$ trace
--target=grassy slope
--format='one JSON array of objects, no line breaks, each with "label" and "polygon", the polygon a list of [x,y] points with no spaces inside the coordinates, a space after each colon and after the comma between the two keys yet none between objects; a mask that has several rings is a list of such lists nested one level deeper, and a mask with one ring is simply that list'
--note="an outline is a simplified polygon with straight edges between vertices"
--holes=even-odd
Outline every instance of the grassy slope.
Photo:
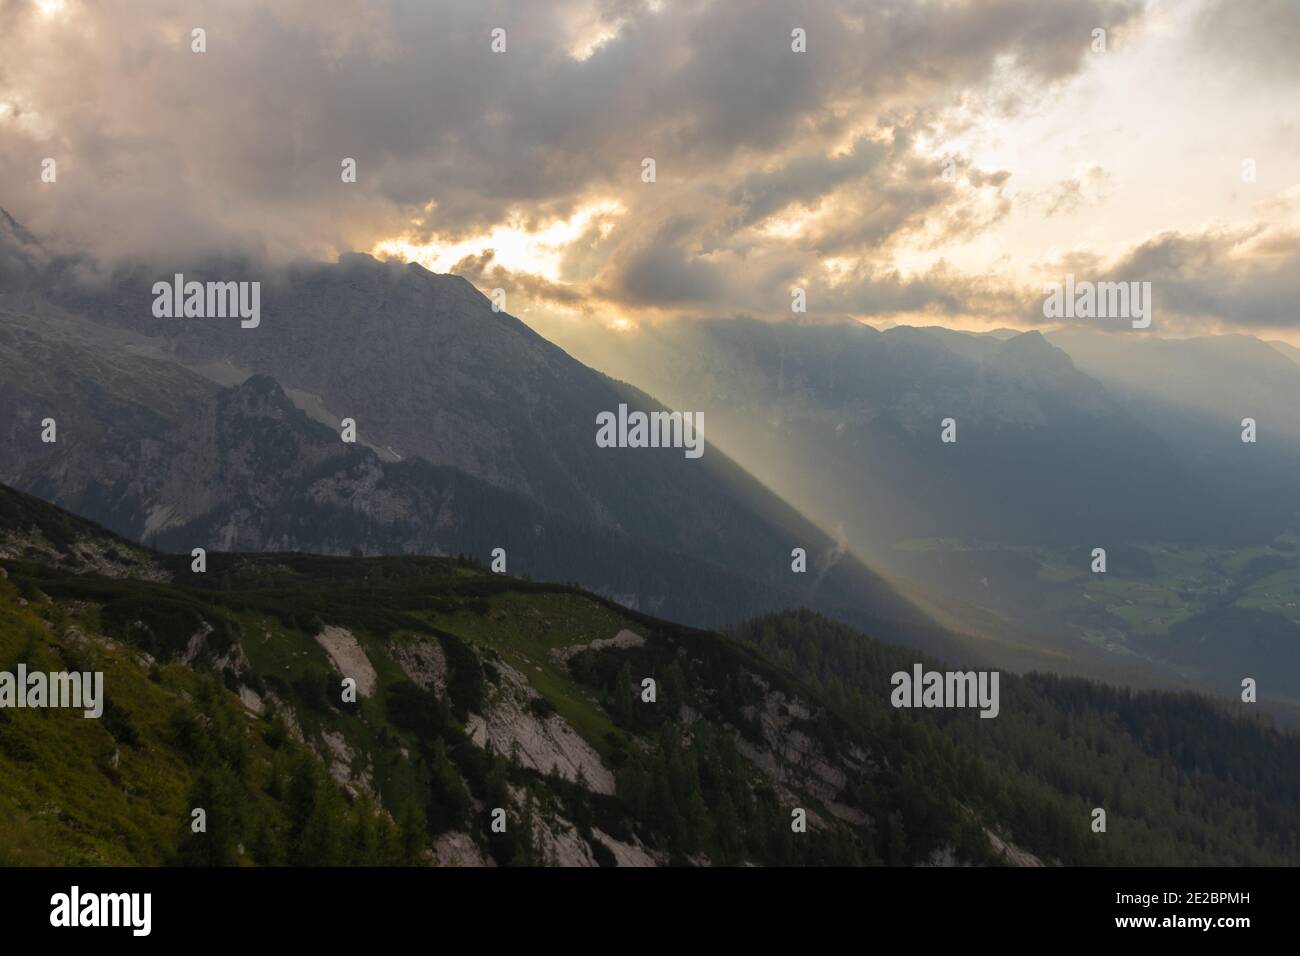
[{"label": "grassy slope", "polygon": [[[171,862],[180,850],[191,797],[204,772],[229,769],[237,756],[245,817],[266,821],[277,843],[303,838],[282,782],[308,750],[276,733],[277,721],[247,715],[230,689],[241,683],[286,700],[310,742],[337,732],[368,766],[380,798],[395,818],[428,799],[431,734],[445,739],[459,773],[483,800],[495,772],[571,815],[579,808],[606,832],[654,840],[662,835],[630,810],[635,797],[597,799],[507,765],[464,742],[463,719],[433,714],[434,725],[404,718],[392,705],[411,685],[392,655],[399,642],[437,639],[452,662],[452,689],[437,707],[477,710],[494,695],[493,661],[514,666],[611,765],[640,767],[643,788],[661,773],[690,773],[692,755],[663,756],[663,735],[678,709],[619,708],[610,692],[620,668],[658,676],[667,702],[689,704],[711,728],[745,728],[753,688],[737,676],[746,671],[781,692],[817,702],[817,713],[798,726],[837,754],[862,746],[883,760],[849,790],[878,822],[856,836],[862,858],[900,862],[968,832],[972,811],[1034,853],[1068,862],[1236,862],[1233,834],[1244,834],[1241,860],[1291,859],[1297,847],[1269,836],[1291,821],[1240,767],[1224,769],[1194,745],[1199,734],[1223,738],[1264,768],[1294,764],[1295,740],[1237,726],[1202,704],[1171,697],[1131,700],[1093,686],[1006,680],[1002,719],[991,722],[887,709],[888,675],[916,656],[806,613],[769,618],[776,628],[741,631],[742,643],[646,617],[572,588],[510,579],[450,559],[211,554],[206,575],[191,574],[188,556],[154,556],[173,584],[78,576],[40,564],[0,560],[0,669],[12,670],[20,659],[45,669],[105,669],[111,708],[101,722],[58,711],[0,713],[0,862]],[[139,652],[182,649],[194,629],[193,612],[239,644],[250,663],[246,673],[201,673],[177,663],[152,668]],[[379,676],[377,693],[350,707],[336,704],[339,676],[312,635],[322,622],[350,628]],[[760,858],[776,845],[759,831],[772,825],[776,797],[759,795],[741,811],[742,823],[760,836],[716,851],[720,859]],[[1140,829],[1129,840],[1097,841],[1087,836],[1086,807],[1117,797],[1129,802],[1113,823],[1118,831],[1129,816]],[[579,655],[580,666],[560,667],[551,651],[613,636],[626,627],[646,637],[646,647]],[[1187,809],[1256,803],[1221,825]],[[185,726],[215,740],[216,752],[187,750]],[[222,862],[283,859],[283,855],[232,851]],[[269,841],[247,822],[239,832],[250,846]],[[1154,719],[1165,742],[1156,747],[1143,736]],[[1164,726],[1192,728],[1184,745]],[[641,794],[641,814],[663,795]],[[1139,781],[1138,787],[1108,788],[1107,780]],[[79,640],[69,628],[112,640]],[[701,754],[727,760],[726,747]]]},{"label": "grassy slope", "polygon": [[[96,720],[66,709],[0,711],[0,863],[34,865],[158,864],[172,862],[190,822],[191,798],[201,773],[215,763],[232,763],[230,752],[216,759],[205,751],[205,738],[231,742],[246,785],[237,796],[246,820],[259,820],[282,835],[290,828],[282,795],[273,797],[274,779],[288,774],[292,763],[307,756],[306,748],[277,736],[272,720],[253,717],[211,677],[175,663],[156,667],[129,645],[99,636],[101,621],[93,603],[71,612],[7,578],[0,581],[0,670],[14,671],[19,660],[36,670],[103,671],[106,701],[104,717]],[[197,729],[201,737],[196,745],[184,740]]]}]

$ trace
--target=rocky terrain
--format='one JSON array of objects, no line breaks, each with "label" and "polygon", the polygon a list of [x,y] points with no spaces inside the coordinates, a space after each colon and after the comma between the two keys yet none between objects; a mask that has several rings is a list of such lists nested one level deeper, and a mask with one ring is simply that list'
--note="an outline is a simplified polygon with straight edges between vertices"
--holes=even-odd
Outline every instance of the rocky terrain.
[{"label": "rocky terrain", "polygon": [[[575,581],[644,611],[711,626],[786,604],[809,604],[862,624],[896,621],[903,632],[930,627],[926,617],[887,583],[712,446],[697,460],[673,448],[601,449],[594,442],[596,415],[624,403],[654,411],[660,404],[576,361],[489,302],[462,279],[358,256],[266,274],[261,325],[153,318],[147,276],[132,266],[103,275],[93,263],[52,255],[8,217],[0,221],[0,404],[10,411],[0,429],[0,479],[99,521],[123,536],[173,550],[311,551],[325,553],[471,555],[482,561],[502,547],[511,572],[549,580]],[[812,573],[791,572],[791,551],[804,548]],[[356,443],[342,440],[343,418],[356,421]],[[211,263],[214,271],[257,269],[249,263]],[[56,423],[57,439],[46,441],[46,420]]]}]

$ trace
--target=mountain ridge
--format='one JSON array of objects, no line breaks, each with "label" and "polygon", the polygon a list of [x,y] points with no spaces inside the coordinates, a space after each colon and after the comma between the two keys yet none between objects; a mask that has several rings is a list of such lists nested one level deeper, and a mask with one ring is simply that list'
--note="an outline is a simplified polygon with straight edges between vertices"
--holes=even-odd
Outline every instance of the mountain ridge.
[{"label": "mountain ridge", "polygon": [[[674,625],[574,588],[513,578],[458,559],[209,553],[204,573],[194,573],[189,556],[151,553],[34,498],[0,485],[0,661],[105,670],[107,707],[100,723],[64,713],[0,712],[0,806],[9,822],[0,841],[0,862],[334,865],[360,863],[467,865],[856,864],[1293,863],[1300,799],[1261,780],[1299,780],[1300,739],[1235,716],[1195,695],[1138,694],[1079,681],[1003,675],[1000,716],[985,721],[973,710],[901,711],[889,706],[891,672],[943,663],[874,639],[807,610],[773,612],[723,634]],[[65,562],[106,542],[135,551],[164,577],[143,581],[129,568]],[[59,812],[39,814],[44,778],[57,781]],[[1091,833],[1092,806],[1107,807],[1114,836]],[[207,839],[188,832],[192,806],[208,809]],[[339,699],[343,676],[358,677],[359,699]],[[504,835],[487,826],[496,807],[510,820]],[[806,833],[791,828],[792,808],[807,811]],[[657,681],[655,701],[643,699],[643,674]]]},{"label": "mountain ridge", "polygon": [[[672,449],[602,450],[594,446],[595,410],[627,402],[650,411],[663,407],[646,395],[584,367],[511,316],[495,313],[468,282],[357,255],[344,257],[341,273],[321,266],[302,267],[309,276],[326,275],[330,290],[355,278],[366,295],[390,286],[397,299],[451,289],[452,300],[426,311],[399,307],[381,295],[373,327],[397,324],[399,338],[420,328],[452,326],[458,339],[475,330],[499,328],[536,357],[524,365],[575,374],[575,383],[510,402],[469,400],[458,394],[437,402],[417,388],[394,400],[416,406],[483,416],[468,434],[431,423],[434,444],[463,439],[468,450],[426,468],[414,462],[435,447],[413,448],[398,435],[375,431],[373,420],[309,375],[284,382],[230,344],[254,335],[256,353],[326,352],[341,370],[364,349],[365,335],[332,293],[339,327],[349,328],[344,346],[318,349],[319,322],[305,322],[307,307],[289,324],[285,349],[256,337],[279,326],[269,317],[259,330],[219,329],[198,320],[164,323],[174,337],[160,337],[139,283],[130,295],[101,292],[97,298],[55,289],[48,300],[28,291],[0,314],[0,362],[7,372],[0,393],[20,413],[10,421],[9,438],[19,450],[0,477],[93,516],[136,538],[157,534],[169,546],[187,546],[185,525],[203,519],[194,529],[207,546],[448,553],[505,547],[521,570],[552,578],[580,580],[631,603],[684,619],[717,624],[775,604],[764,592],[791,595],[820,591],[816,604],[859,621],[897,620],[938,649],[955,644],[890,586],[714,448],[696,463]],[[341,458],[345,446],[318,422],[268,408],[263,422],[246,407],[237,425],[246,432],[243,444],[223,432],[234,410],[214,381],[234,381],[235,394],[255,376],[268,376],[358,420],[359,445],[374,448],[383,461]],[[504,431],[549,446],[524,469],[527,479],[500,481],[491,461],[507,462],[515,455],[492,437]],[[564,557],[557,542],[540,564],[529,558],[542,527],[597,548],[590,558]],[[387,402],[387,382],[402,379],[400,361],[391,375],[360,375],[367,403]],[[643,582],[612,560],[614,541],[648,559]],[[328,500],[344,522],[298,518],[293,529],[284,528],[289,515]],[[58,409],[64,444],[37,443],[35,424]],[[805,547],[814,572],[805,580],[790,573],[791,550]],[[453,486],[461,506],[451,526],[438,517]],[[498,529],[493,540],[481,532],[438,537],[433,528]],[[405,534],[393,530],[402,501],[415,521]],[[710,608],[704,592],[734,595],[728,609]],[[554,434],[554,401],[566,402],[564,434]],[[455,317],[461,300],[477,308],[472,324]],[[367,533],[368,513],[380,516],[390,530]],[[341,482],[320,471],[348,461]],[[580,395],[590,414],[553,395]],[[507,362],[507,350],[489,348],[491,362]],[[419,361],[451,362],[436,348]],[[269,537],[254,530],[259,520],[278,529]],[[429,508],[426,530],[418,528],[421,505]],[[531,373],[494,377],[527,383]],[[502,513],[519,518],[513,527],[501,522]],[[280,436],[261,435],[272,421]],[[458,364],[453,377],[473,379]],[[476,481],[499,488],[472,490]],[[667,569],[678,553],[683,567]],[[536,495],[538,480],[552,491]]]}]

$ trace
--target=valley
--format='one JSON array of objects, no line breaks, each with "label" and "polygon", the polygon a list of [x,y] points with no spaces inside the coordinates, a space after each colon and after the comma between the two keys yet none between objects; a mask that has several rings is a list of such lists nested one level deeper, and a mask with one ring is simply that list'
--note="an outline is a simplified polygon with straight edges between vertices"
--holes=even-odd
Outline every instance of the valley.
[{"label": "valley", "polygon": [[[1296,658],[1300,634],[1295,598],[1300,452],[1293,409],[1300,400],[1300,366],[1277,349],[1245,336],[1141,342],[1093,331],[974,334],[939,328],[898,327],[882,331],[849,322],[799,327],[740,320],[674,324],[584,345],[619,373],[673,402],[708,411],[714,441],[822,527],[836,528],[845,548],[881,570],[918,606],[1004,666],[1082,675],[1139,686],[1197,687],[1235,701],[1243,675],[1266,673],[1260,699],[1291,724],[1300,719]],[[1241,442],[1243,407],[1268,424],[1264,444]],[[960,422],[958,442],[943,447],[938,424],[948,414]],[[1108,571],[1092,574],[1090,554],[1100,546],[1108,553]]]},{"label": "valley", "polygon": [[[1090,572],[1086,550],[939,539],[901,543],[899,566],[913,566],[916,574],[941,577],[952,596],[1042,629],[1065,627],[1080,640],[1113,655],[1135,657],[1228,696],[1236,694],[1243,676],[1268,674],[1262,694],[1290,708],[1300,701],[1293,648],[1300,647],[1300,535],[1287,531],[1265,546],[1232,548],[1220,546],[1139,542],[1109,551],[1110,563],[1105,573]],[[1227,645],[1236,650],[1230,659],[1223,652]]]}]

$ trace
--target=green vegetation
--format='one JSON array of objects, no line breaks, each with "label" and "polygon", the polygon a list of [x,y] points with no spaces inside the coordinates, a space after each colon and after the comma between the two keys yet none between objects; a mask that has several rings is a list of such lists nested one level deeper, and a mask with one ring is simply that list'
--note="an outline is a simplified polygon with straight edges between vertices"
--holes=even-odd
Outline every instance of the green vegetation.
[{"label": "green vegetation", "polygon": [[1273,702],[1300,705],[1300,535],[1286,530],[1266,545],[1235,546],[1147,541],[1107,547],[1107,573],[1092,573],[1089,549],[949,539],[910,540],[898,548],[900,554],[923,559],[950,572],[948,591],[1047,633],[1064,634],[1110,652],[1139,659],[1191,679],[1219,693],[1232,691],[1240,677],[1268,675],[1266,695]]},{"label": "green vegetation", "polygon": [[[13,581],[0,579],[0,670],[13,671],[19,662],[44,670],[104,671],[108,694],[103,719],[87,721],[78,711],[0,709],[0,863],[36,865],[209,864],[376,864],[397,862],[390,825],[373,807],[348,802],[305,747],[288,739],[275,717],[252,719],[214,675],[175,664],[151,664],[128,644],[84,636],[96,633],[94,607],[74,611],[34,595],[24,599]],[[207,811],[207,833],[201,836],[191,831],[191,810],[197,806]]]},{"label": "green vegetation", "polygon": [[[1001,675],[1001,714],[985,721],[968,712],[941,710],[898,712],[887,705],[890,674],[912,668],[916,654],[874,641],[808,611],[760,617],[738,628],[734,635],[809,680],[818,691],[859,718],[885,746],[887,762],[923,782],[935,825],[955,826],[949,807],[961,803],[985,818],[1003,821],[1003,837],[1062,862],[1105,864],[1295,864],[1300,849],[1300,739],[1251,720],[1233,717],[1198,695],[1127,691],[1083,681],[1042,675]],[[1085,823],[1093,806],[1107,809],[1110,830],[1104,836],[1091,833]],[[906,805],[898,807],[909,833],[917,828]]]},{"label": "green vegetation", "polygon": [[[1300,741],[1189,695],[1137,694],[1075,680],[1002,674],[1000,717],[983,721],[972,711],[898,711],[889,706],[890,676],[919,657],[804,610],[767,615],[723,635],[658,621],[577,589],[492,575],[472,560],[209,554],[207,574],[192,574],[188,557],[139,553],[139,561],[171,575],[171,583],[72,573],[61,561],[37,562],[0,559],[0,669],[104,670],[108,704],[100,721],[61,710],[0,710],[0,863],[269,865],[423,864],[443,839],[505,866],[584,860],[610,866],[629,853],[648,863],[903,864],[938,861],[1156,864],[1295,863],[1300,856]],[[341,665],[321,643],[343,633],[373,672],[373,686],[354,703],[343,700]],[[563,771],[546,735],[565,725],[591,748],[590,763]],[[70,548],[95,530],[46,518]],[[1091,808],[1107,809],[1109,833],[1091,833]],[[190,810],[207,811],[207,833],[192,832]],[[10,540],[28,540],[36,526],[15,522]],[[808,832],[790,829],[795,809],[807,811]],[[508,810],[504,833],[490,826],[495,808]],[[654,680],[655,703],[643,701],[644,680]],[[1287,569],[1255,563],[1265,578]]]}]

